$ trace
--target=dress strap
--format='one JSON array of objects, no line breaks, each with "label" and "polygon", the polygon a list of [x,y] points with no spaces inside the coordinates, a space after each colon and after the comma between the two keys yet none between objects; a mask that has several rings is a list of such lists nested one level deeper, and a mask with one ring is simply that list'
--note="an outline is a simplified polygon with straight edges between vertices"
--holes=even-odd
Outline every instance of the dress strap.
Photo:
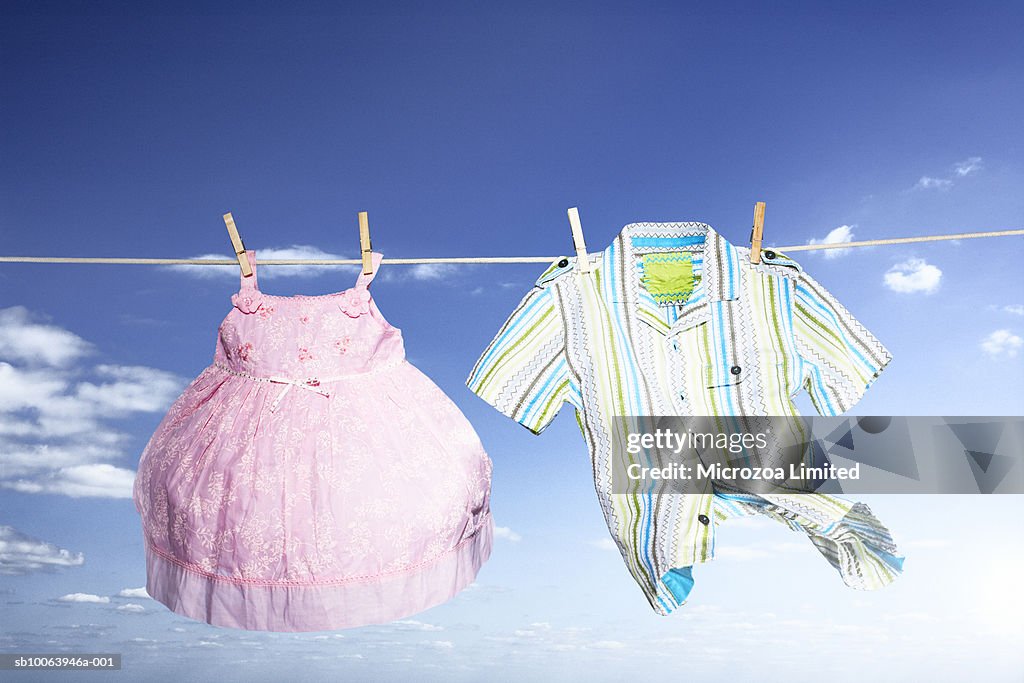
[{"label": "dress strap", "polygon": [[361,272],[354,287],[366,289],[372,281],[379,269],[379,267],[383,257],[381,253],[377,252],[371,252],[372,269],[372,273],[368,275]]},{"label": "dress strap", "polygon": [[258,290],[256,266],[256,254],[255,250],[247,250],[246,252],[252,272],[251,276],[240,275],[240,291],[254,291]]}]

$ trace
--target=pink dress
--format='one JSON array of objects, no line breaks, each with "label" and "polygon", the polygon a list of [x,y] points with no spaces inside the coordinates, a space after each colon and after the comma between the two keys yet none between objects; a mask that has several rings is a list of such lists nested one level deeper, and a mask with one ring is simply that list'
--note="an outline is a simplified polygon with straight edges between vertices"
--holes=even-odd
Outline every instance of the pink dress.
[{"label": "pink dress", "polygon": [[[172,405],[142,454],[132,495],[144,528],[148,594],[179,614],[219,626],[259,630],[298,631],[338,629],[399,619],[447,601],[471,582],[491,551],[492,523],[489,508],[491,463],[473,429],[458,408],[432,381],[406,361],[401,332],[385,321],[367,289],[372,277],[361,275],[352,289],[323,296],[269,296],[259,291],[255,274],[243,280],[232,309],[221,324],[214,360]],[[247,252],[255,272],[255,252]],[[374,254],[374,273],[382,256]]]}]

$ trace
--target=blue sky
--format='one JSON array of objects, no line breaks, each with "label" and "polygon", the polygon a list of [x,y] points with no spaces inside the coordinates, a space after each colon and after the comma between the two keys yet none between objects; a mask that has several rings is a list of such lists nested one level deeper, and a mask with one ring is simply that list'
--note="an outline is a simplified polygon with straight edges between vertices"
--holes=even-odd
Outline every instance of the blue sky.
[{"label": "blue sky", "polygon": [[[572,251],[565,208],[578,205],[591,250],[602,249],[627,222],[700,219],[739,245],[747,240],[754,201],[767,201],[766,242],[778,245],[1024,227],[1024,90],[1023,10],[1015,4],[860,3],[846,8],[790,3],[681,6],[677,3],[354,6],[306,4],[303,15],[219,4],[216,12],[167,6],[159,14],[119,4],[5,3],[0,24],[0,254],[180,257],[230,252],[220,214],[232,210],[246,244],[262,253],[356,255],[356,211],[369,210],[375,248],[390,256],[556,255]],[[405,332],[408,354],[467,413],[495,462],[493,509],[502,534],[474,587],[447,604],[398,624],[326,634],[253,634],[194,624],[133,591],[146,581],[139,520],[128,495],[139,454],[173,397],[212,360],[216,330],[237,284],[237,270],[0,264],[0,649],[124,652],[126,680],[152,679],[175,650],[175,666],[197,680],[274,680],[303,661],[302,680],[341,675],[382,680],[614,678],[641,670],[710,680],[781,676],[789,680],[897,678],[1020,680],[1024,592],[1012,569],[1024,561],[1024,500],[1019,496],[877,496],[868,500],[908,553],[906,576],[878,594],[850,591],[803,538],[762,521],[722,526],[718,560],[697,570],[691,602],[672,618],[654,616],[606,539],[582,440],[568,410],[539,438],[493,411],[462,386],[474,360],[544,266],[384,267],[373,291],[385,315]],[[903,415],[1020,415],[1024,406],[1024,250],[1018,237],[799,255],[799,260],[889,347],[896,359],[855,412]],[[354,270],[261,269],[262,289],[278,294],[331,292],[350,286]]]}]

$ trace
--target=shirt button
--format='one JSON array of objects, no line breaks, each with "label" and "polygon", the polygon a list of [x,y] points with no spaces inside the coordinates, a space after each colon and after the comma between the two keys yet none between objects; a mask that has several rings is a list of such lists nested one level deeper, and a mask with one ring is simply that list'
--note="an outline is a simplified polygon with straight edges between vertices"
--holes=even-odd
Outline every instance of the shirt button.
[{"label": "shirt button", "polygon": [[558,262],[557,267],[562,268],[567,267],[569,263],[568,259],[564,258]]},{"label": "shirt button", "polygon": [[706,526],[710,523],[710,520],[708,516],[703,514],[699,514],[701,515],[698,515],[698,521],[702,524]]},{"label": "shirt button", "polygon": [[764,253],[764,257],[768,259],[772,259],[776,258],[776,254],[774,251],[770,250],[766,250]]},{"label": "shirt button", "polygon": [[731,367],[730,371],[732,375],[737,376],[741,373],[741,367],[737,365],[735,365]]}]

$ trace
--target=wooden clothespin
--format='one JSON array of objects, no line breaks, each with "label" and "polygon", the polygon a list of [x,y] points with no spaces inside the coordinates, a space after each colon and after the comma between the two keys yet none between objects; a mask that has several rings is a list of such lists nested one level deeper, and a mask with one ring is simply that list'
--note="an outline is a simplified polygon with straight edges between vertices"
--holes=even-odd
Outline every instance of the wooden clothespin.
[{"label": "wooden clothespin", "polygon": [[253,272],[244,246],[236,227],[231,212],[222,215],[227,229],[243,276],[248,277],[252,276]]},{"label": "wooden clothespin", "polygon": [[373,274],[372,251],[368,222],[368,213],[364,211],[358,213],[362,267],[364,276]]},{"label": "wooden clothespin", "polygon": [[763,230],[766,202],[756,202],[754,209],[753,228],[752,226],[750,257],[751,263],[756,264],[760,263],[761,259],[761,247],[763,236]]},{"label": "wooden clothespin", "polygon": [[589,272],[589,260],[577,206],[568,209],[568,216],[571,228],[572,237],[577,256],[575,271],[583,273]]}]

